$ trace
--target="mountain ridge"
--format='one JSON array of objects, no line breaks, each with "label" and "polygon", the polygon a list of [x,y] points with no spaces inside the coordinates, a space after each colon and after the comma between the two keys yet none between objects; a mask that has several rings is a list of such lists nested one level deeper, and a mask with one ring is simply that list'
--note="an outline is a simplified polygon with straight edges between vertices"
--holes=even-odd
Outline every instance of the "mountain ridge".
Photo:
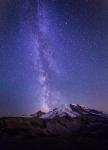
[{"label": "mountain ridge", "polygon": [[87,106],[76,104],[64,104],[60,106],[55,108],[52,110],[46,113],[41,111],[39,111],[31,115],[32,117],[36,117],[44,119],[53,119],[59,117],[65,117],[67,116],[73,118],[83,115],[83,116],[86,115],[95,115],[103,117],[107,116],[106,114],[100,111],[86,107]]}]

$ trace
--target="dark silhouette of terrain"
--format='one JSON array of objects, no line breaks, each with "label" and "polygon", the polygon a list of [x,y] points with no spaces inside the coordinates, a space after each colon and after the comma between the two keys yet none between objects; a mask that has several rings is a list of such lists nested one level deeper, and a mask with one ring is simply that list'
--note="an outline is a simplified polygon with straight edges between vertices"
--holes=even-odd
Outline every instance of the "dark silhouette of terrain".
[{"label": "dark silhouette of terrain", "polygon": [[6,117],[0,118],[0,149],[3,150],[32,150],[85,150],[108,150],[108,119],[106,116],[89,113],[87,115],[86,113],[73,118],[67,115],[62,117],[56,117],[52,119],[44,119],[36,117]]}]

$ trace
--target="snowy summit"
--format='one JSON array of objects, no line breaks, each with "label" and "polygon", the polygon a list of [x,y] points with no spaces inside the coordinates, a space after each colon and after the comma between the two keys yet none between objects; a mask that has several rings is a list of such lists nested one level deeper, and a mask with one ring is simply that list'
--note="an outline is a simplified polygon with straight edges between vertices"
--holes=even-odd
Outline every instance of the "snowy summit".
[{"label": "snowy summit", "polygon": [[79,116],[88,114],[97,115],[103,115],[103,113],[93,109],[88,109],[90,108],[81,105],[75,104],[65,104],[61,106],[52,110],[53,111],[49,111],[49,112],[44,114],[39,117],[41,118],[52,119],[57,117],[61,117],[68,116],[72,118],[78,117]]}]

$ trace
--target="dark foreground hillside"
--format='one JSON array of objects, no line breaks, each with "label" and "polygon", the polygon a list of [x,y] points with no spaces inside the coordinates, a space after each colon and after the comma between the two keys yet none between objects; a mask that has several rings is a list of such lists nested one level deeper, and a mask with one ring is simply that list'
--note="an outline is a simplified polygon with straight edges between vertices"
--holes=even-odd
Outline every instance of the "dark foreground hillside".
[{"label": "dark foreground hillside", "polygon": [[84,115],[84,116],[73,118],[67,117],[57,118],[49,120],[42,119],[36,118],[1,118],[0,121],[0,150],[30,150],[44,150],[42,149],[51,150],[102,150],[108,150],[108,120],[107,118],[94,116]]}]

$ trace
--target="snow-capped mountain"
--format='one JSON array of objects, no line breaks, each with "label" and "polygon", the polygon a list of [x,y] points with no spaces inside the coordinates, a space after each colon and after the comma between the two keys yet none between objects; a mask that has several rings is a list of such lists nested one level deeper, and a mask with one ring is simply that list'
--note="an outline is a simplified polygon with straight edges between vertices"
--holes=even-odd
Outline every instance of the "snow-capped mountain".
[{"label": "snow-capped mountain", "polygon": [[103,113],[96,110],[90,109],[87,107],[81,105],[75,104],[66,104],[61,106],[57,108],[56,108],[49,112],[41,115],[38,117],[45,119],[45,118],[48,119],[52,119],[57,117],[61,117],[68,116],[72,118],[78,117],[78,116],[90,114],[95,115],[101,116],[105,115]]},{"label": "snow-capped mountain", "polygon": [[[48,149],[56,149],[57,145],[58,146],[58,150],[61,149],[65,150],[68,149],[74,149],[73,145],[80,145],[76,149],[80,150],[81,143],[85,144],[86,142],[86,147],[81,149],[85,150],[85,149],[89,150],[89,146],[91,150],[96,150],[98,146],[99,144],[99,146],[98,150],[104,150],[103,145],[105,146],[105,150],[107,150],[108,149],[106,146],[108,142],[108,117],[104,117],[106,115],[101,112],[97,111],[81,105],[70,104],[68,105],[63,105],[47,113],[42,113],[44,112],[39,111],[31,115],[29,115],[18,117],[4,117],[0,118],[0,140],[1,142],[10,143],[10,138],[14,140],[13,143],[21,143],[21,148],[22,146],[22,139],[24,140],[25,138],[25,144],[24,146],[27,150],[28,146],[27,143],[31,143],[32,146],[32,141],[38,144],[33,148],[37,149],[40,145],[44,144],[42,149],[46,148],[47,149],[44,145],[50,145]],[[95,141],[97,144],[95,148],[94,146]],[[93,143],[93,147],[90,147],[91,143]],[[20,140],[15,142],[15,139]],[[7,142],[4,141],[6,138]],[[88,143],[90,145],[87,147]],[[101,148],[100,145],[100,141],[101,143]],[[21,149],[20,147],[17,148]],[[41,143],[43,140],[42,144]],[[72,142],[72,147],[71,145]]]}]

